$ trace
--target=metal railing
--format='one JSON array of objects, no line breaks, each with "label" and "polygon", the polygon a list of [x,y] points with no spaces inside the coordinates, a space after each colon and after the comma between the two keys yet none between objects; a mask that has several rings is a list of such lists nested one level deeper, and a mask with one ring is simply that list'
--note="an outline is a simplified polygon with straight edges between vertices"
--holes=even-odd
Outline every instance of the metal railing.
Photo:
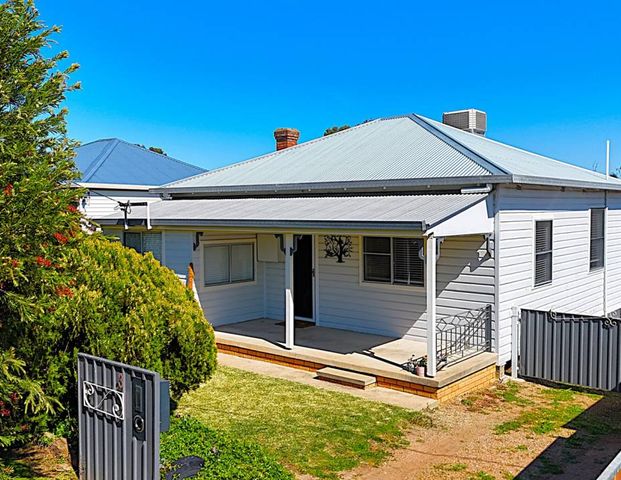
[{"label": "metal railing", "polygon": [[481,308],[467,311],[456,315],[438,318],[436,328],[436,355],[438,368],[442,368],[466,359],[483,352],[491,351],[491,332],[492,312],[491,305],[487,305]]}]

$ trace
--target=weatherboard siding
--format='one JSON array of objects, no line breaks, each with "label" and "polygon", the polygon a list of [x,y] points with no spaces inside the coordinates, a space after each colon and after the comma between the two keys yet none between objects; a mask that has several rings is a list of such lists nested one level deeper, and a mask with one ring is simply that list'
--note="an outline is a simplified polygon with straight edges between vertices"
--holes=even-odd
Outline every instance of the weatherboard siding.
[{"label": "weatherboard siding", "polygon": [[163,231],[163,235],[164,261],[164,265],[171,269],[179,275],[186,275],[188,270],[189,263],[193,261],[192,257],[194,236],[192,232],[174,231]]},{"label": "weatherboard siding", "polygon": [[100,218],[118,213],[118,202],[143,202],[145,201],[152,202],[160,200],[159,196],[145,191],[127,190],[110,190],[92,189],[86,199],[86,204],[82,210],[87,217],[93,219]]},{"label": "weatherboard siding", "polygon": [[264,317],[264,301],[263,286],[264,276],[263,271],[264,267],[263,262],[256,262],[255,282],[246,282],[228,285],[222,285],[206,287],[203,284],[203,268],[201,252],[207,241],[221,241],[245,239],[254,240],[256,235],[238,234],[225,232],[219,233],[215,232],[202,235],[199,247],[192,253],[192,260],[194,264],[196,275],[195,279],[201,304],[206,318],[214,326],[222,325],[260,318]]},{"label": "weatherboard siding", "polygon": [[[324,258],[322,250],[323,239],[320,235],[318,243],[317,281],[319,292],[317,323],[324,326],[398,337],[426,338],[426,295],[424,287],[411,287],[361,282],[360,237],[353,236],[351,258],[345,258],[345,263],[337,263],[335,258]],[[483,236],[448,237],[442,246],[437,266],[437,306],[438,316],[450,315],[494,303],[494,269],[493,260],[485,255]]]},{"label": "weatherboard siding", "polygon": [[[502,187],[498,195],[499,225],[499,248],[498,252],[499,272],[499,362],[504,363],[510,359],[511,345],[511,307],[558,311],[599,316],[603,313],[603,269],[590,271],[590,209],[604,207],[604,192],[569,191],[534,189],[521,189]],[[552,283],[534,287],[534,226],[537,219],[551,219],[553,223],[553,258]],[[608,254],[621,249],[620,235],[612,231],[621,224],[617,208],[609,214]],[[621,286],[616,278],[611,284],[620,292]],[[612,265],[617,272],[621,272],[621,265],[615,261]]]},{"label": "weatherboard siding", "polygon": [[607,238],[606,252],[607,272],[607,314],[621,308],[621,194],[610,192],[608,196],[607,228],[606,232]]}]

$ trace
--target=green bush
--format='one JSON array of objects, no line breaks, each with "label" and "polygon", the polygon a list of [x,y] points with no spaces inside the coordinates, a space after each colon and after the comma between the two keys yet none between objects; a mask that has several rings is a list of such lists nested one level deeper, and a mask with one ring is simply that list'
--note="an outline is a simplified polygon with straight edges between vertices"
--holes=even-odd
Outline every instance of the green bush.
[{"label": "green bush", "polygon": [[20,335],[11,336],[11,342],[19,357],[25,361],[28,376],[41,384],[47,396],[58,401],[64,407],[57,409],[56,415],[41,415],[31,421],[27,433],[36,435],[47,429],[56,429],[57,433],[70,434],[75,425],[77,352],[83,352],[158,371],[164,378],[170,380],[173,398],[197,386],[211,375],[216,365],[216,350],[212,327],[205,318],[191,291],[181,283],[173,271],[163,266],[150,254],[143,255],[99,235],[93,235],[67,246],[66,261],[63,269],[72,279],[67,286],[57,291],[53,304],[43,309],[29,323],[24,323]]},{"label": "green bush", "polygon": [[161,435],[161,457],[166,470],[170,470],[171,463],[185,456],[196,455],[204,459],[206,464],[195,478],[199,480],[222,480],[226,479],[247,480],[294,480],[293,476],[272,457],[263,451],[261,447],[255,444],[241,441],[226,434],[212,430],[191,417],[172,418],[170,431]]},{"label": "green bush", "polygon": [[73,341],[73,349],[158,371],[171,382],[171,390],[175,396],[197,386],[209,377],[215,368],[216,352],[213,330],[195,299],[192,291],[183,285],[173,271],[164,267],[149,253],[144,255],[95,234],[83,242],[70,255],[70,268],[74,271],[75,285],[54,314],[68,332],[64,337]]},{"label": "green bush", "polygon": [[[33,420],[36,416],[53,413],[55,407],[45,395],[39,383],[25,377],[24,362],[16,357],[13,348],[0,352],[0,448],[7,447],[28,439],[28,425],[24,428],[24,419]],[[0,472],[2,466],[0,462]]]}]

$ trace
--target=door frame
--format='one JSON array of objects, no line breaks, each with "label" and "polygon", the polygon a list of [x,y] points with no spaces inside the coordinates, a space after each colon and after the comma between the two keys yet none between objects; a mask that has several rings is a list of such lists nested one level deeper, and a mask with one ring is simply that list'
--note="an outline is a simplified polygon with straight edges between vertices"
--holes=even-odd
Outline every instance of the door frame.
[{"label": "door frame", "polygon": [[[302,235],[311,237],[311,281],[310,283],[312,291],[311,293],[312,303],[312,317],[303,317],[294,315],[294,320],[300,320],[312,322],[316,324],[317,323],[316,306],[316,278],[317,274],[316,255],[316,241],[317,235],[310,233],[308,234],[302,234]],[[293,294],[295,301],[295,290]],[[293,260],[295,262],[295,256]]]}]

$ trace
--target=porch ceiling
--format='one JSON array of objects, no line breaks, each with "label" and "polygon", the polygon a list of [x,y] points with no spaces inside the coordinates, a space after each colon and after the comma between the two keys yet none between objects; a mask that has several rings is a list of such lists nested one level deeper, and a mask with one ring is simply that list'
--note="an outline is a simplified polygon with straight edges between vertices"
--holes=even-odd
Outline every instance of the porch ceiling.
[{"label": "porch ceiling", "polygon": [[[129,225],[140,225],[146,221],[148,207],[151,226],[207,227],[212,226],[237,227],[266,227],[290,229],[294,228],[393,229],[419,230],[424,231],[467,211],[478,205],[475,216],[484,216],[481,221],[487,221],[485,202],[487,194],[441,194],[443,195],[361,196],[270,198],[248,198],[177,200],[167,200],[154,203],[147,207],[133,207],[128,215]],[[123,212],[95,220],[102,225],[124,225]]]}]

